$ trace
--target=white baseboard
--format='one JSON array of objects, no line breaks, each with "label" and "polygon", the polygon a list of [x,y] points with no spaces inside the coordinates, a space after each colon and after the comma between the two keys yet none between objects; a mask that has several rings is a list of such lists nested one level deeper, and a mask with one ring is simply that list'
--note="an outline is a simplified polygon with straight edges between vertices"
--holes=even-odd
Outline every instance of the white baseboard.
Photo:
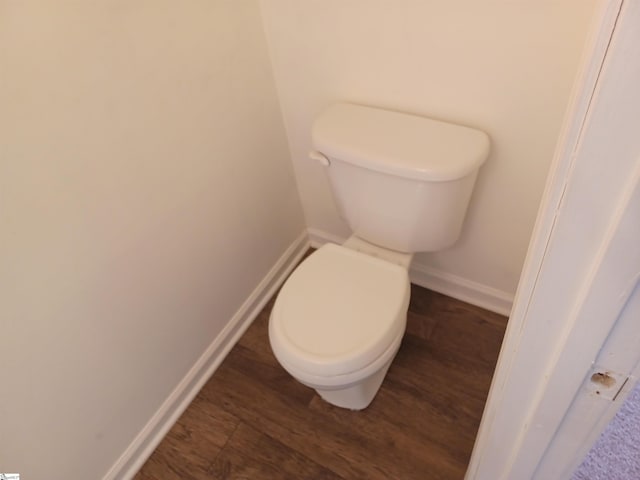
[{"label": "white baseboard", "polygon": [[[412,282],[420,286],[477,306],[493,312],[508,316],[514,300],[514,295],[458,276],[423,265],[418,264],[414,262],[411,267],[410,276]],[[328,242],[342,244],[347,239],[318,229],[308,228],[311,246],[316,248]]]},{"label": "white baseboard", "polygon": [[410,276],[412,283],[485,309],[502,315],[509,316],[513,302],[514,296],[505,292],[446,272],[440,271],[424,265],[414,264],[411,266]]},{"label": "white baseboard", "polygon": [[224,329],[214,340],[118,460],[102,479],[107,480],[131,479],[138,471],[196,395],[222,362],[226,356],[300,260],[310,245],[306,230],[289,247],[232,318]]}]

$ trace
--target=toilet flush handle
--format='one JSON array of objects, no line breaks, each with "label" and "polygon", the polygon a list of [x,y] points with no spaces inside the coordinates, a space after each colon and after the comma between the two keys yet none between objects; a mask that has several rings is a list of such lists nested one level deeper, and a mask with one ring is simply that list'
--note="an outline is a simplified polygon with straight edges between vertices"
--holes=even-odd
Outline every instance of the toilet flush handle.
[{"label": "toilet flush handle", "polygon": [[315,150],[311,150],[309,153],[309,158],[313,160],[317,161],[322,165],[326,167],[330,166],[330,160],[325,155],[320,152]]}]

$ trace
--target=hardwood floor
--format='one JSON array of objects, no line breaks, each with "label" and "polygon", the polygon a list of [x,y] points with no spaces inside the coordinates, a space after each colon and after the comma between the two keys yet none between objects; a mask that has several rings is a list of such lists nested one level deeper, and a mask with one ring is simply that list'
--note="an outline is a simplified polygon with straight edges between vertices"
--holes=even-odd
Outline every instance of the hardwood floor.
[{"label": "hardwood floor", "polygon": [[298,383],[279,366],[269,347],[267,327],[273,299],[265,308],[136,476],[135,480],[212,479],[385,479],[455,480],[463,478],[479,424],[506,324],[504,317],[413,285],[407,329],[402,345],[376,398],[365,411],[354,412],[331,406],[319,398],[314,391]]}]

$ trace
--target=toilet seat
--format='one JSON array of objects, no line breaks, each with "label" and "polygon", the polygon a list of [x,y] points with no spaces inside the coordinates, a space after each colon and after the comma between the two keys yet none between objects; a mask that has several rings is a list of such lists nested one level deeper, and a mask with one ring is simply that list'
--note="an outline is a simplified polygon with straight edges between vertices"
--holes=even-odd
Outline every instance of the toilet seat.
[{"label": "toilet seat", "polygon": [[308,384],[337,385],[359,380],[395,355],[405,329],[410,287],[407,270],[401,266],[334,244],[326,244],[311,255],[298,267],[284,284],[273,307],[269,325],[269,337],[274,354],[283,366],[298,379]]}]

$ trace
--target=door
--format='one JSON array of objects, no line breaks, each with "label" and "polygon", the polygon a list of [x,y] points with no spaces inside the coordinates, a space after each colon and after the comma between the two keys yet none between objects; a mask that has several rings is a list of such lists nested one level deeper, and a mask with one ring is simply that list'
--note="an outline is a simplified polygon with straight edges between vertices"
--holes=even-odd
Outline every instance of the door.
[{"label": "door", "polygon": [[[640,88],[640,6],[640,2],[612,0],[604,3],[594,28],[589,53],[577,86],[549,179],[474,450],[466,478],[475,480],[546,479],[565,478],[579,462],[635,381],[640,322],[627,320],[640,318],[640,308],[634,294],[640,273]],[[606,348],[629,351],[611,364]],[[599,379],[609,384],[606,391],[596,384]],[[607,338],[618,340],[607,345]]]}]

